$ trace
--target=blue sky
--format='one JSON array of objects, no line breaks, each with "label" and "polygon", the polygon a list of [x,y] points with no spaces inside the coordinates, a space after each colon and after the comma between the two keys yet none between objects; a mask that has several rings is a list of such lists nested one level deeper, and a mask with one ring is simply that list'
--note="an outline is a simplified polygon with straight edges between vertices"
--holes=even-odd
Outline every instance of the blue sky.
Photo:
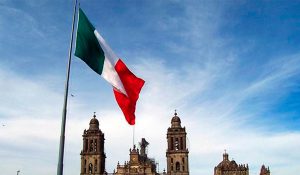
[{"label": "blue sky", "polygon": [[[298,163],[300,156],[300,15],[300,1],[149,1],[113,1],[81,0],[81,6],[90,20],[116,53],[128,66],[137,75],[146,81],[138,102],[136,114],[136,144],[143,136],[150,142],[149,155],[159,161],[161,171],[166,167],[165,153],[166,145],[166,131],[176,108],[183,124],[187,128],[190,151],[190,171],[192,175],[206,175],[213,174],[213,169],[222,159],[222,155],[224,148],[237,163],[248,163],[250,167],[250,175],[257,175],[262,164],[269,166],[273,175],[285,174],[290,175],[297,174],[300,170]],[[0,168],[3,174],[14,174],[19,168],[22,174],[55,174],[56,170],[65,76],[72,19],[73,1],[43,0],[0,0],[0,125]],[[70,92],[75,96],[70,97],[66,132],[65,175],[78,174],[80,169],[81,136],[95,110],[100,122],[100,127],[105,134],[106,139],[107,171],[112,172],[118,161],[123,162],[128,160],[129,149],[132,145],[132,129],[126,122],[114,99],[111,87],[79,59],[73,56],[71,72]]]}]

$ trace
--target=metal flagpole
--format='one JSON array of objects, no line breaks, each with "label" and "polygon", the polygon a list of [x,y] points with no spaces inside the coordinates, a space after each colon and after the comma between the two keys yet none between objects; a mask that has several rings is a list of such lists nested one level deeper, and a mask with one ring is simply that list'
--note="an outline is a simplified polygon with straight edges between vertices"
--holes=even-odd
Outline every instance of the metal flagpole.
[{"label": "metal flagpole", "polygon": [[133,148],[135,144],[135,125],[133,125]]},{"label": "metal flagpole", "polygon": [[73,42],[74,30],[76,13],[77,5],[77,0],[74,0],[74,8],[72,26],[71,39],[69,49],[69,55],[67,67],[67,72],[65,86],[64,102],[62,115],[61,132],[60,139],[59,152],[59,156],[57,170],[57,175],[63,175],[63,164],[64,152],[65,134],[66,117],[67,111],[67,101],[68,97],[69,81],[70,74],[71,58],[72,54]]}]

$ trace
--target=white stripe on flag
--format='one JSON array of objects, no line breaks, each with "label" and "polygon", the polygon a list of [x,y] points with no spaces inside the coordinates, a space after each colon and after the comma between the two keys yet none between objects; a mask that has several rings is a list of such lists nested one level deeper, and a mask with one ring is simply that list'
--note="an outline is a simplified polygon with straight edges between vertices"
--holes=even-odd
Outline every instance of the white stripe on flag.
[{"label": "white stripe on flag", "polygon": [[115,88],[127,96],[126,90],[125,89],[121,81],[119,76],[114,67],[117,62],[118,58],[112,50],[107,44],[101,35],[95,29],[94,33],[101,47],[104,52],[105,58],[102,72],[101,76],[107,81]]}]

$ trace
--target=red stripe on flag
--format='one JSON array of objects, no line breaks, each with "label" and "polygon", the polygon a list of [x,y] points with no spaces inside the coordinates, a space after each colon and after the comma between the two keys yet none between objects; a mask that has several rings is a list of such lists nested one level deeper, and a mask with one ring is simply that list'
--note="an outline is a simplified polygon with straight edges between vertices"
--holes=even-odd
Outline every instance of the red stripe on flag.
[{"label": "red stripe on flag", "polygon": [[134,125],[135,123],[135,113],[136,103],[139,97],[139,94],[145,82],[144,80],[137,77],[130,71],[122,61],[123,60],[119,59],[115,66],[115,69],[118,74],[128,96],[127,96],[114,88],[114,93],[116,100],[124,115],[127,121],[130,125]]}]

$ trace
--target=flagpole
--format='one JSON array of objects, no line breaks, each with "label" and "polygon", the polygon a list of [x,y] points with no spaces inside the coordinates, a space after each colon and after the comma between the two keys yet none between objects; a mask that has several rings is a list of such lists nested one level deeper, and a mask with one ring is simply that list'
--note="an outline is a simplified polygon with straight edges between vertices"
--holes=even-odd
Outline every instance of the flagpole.
[{"label": "flagpole", "polygon": [[73,44],[74,30],[75,25],[75,21],[77,5],[77,0],[74,0],[74,8],[72,24],[72,28],[70,44],[69,49],[69,55],[67,67],[67,72],[65,86],[64,102],[63,107],[62,115],[61,132],[60,138],[59,153],[58,163],[57,170],[57,175],[63,175],[63,163],[64,153],[65,135],[66,116],[67,114],[67,103],[68,97],[69,81],[70,73],[71,61]]},{"label": "flagpole", "polygon": [[133,125],[133,148],[135,144],[135,125]]}]

